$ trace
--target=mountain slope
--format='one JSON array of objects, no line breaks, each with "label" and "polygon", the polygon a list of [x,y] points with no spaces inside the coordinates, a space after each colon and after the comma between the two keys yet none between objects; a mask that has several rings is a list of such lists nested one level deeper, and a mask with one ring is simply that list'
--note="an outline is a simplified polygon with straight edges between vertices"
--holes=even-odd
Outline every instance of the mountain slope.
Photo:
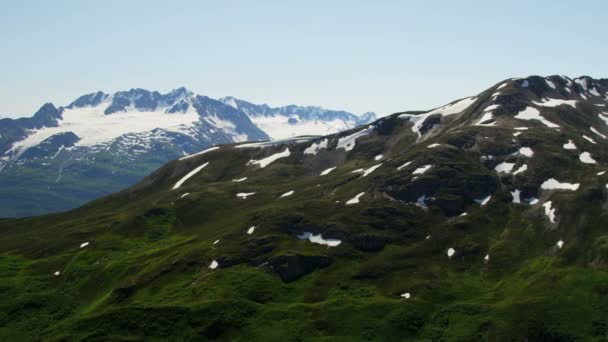
[{"label": "mountain slope", "polygon": [[[166,94],[139,89],[118,92],[111,95],[99,92],[82,96],[66,107],[55,108],[52,104],[46,104],[31,118],[12,120],[7,118],[0,121],[0,217],[30,215],[70,209],[91,200],[129,186],[169,160],[218,144],[257,140],[269,140],[269,136],[252,121],[247,113],[205,96],[196,95],[184,88],[178,88]],[[316,133],[314,127],[310,133]]]},{"label": "mountain slope", "polygon": [[275,142],[222,145],[166,164],[133,187],[62,214],[0,222],[3,238],[0,249],[3,291],[0,335],[5,339],[45,337],[51,339],[126,339],[315,340],[442,340],[539,341],[604,340],[608,335],[608,275],[607,194],[608,80],[531,77],[506,80],[473,97],[462,99],[431,111],[397,113],[356,129],[322,137],[299,138]]}]

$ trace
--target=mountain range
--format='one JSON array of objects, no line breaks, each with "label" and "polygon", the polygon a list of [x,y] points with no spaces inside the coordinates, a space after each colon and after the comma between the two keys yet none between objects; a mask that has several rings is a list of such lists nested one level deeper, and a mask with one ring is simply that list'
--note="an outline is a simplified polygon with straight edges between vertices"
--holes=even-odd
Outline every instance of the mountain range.
[{"label": "mountain range", "polygon": [[134,89],[109,94],[98,92],[82,96],[66,106],[58,108],[47,102],[31,118],[0,119],[0,217],[26,216],[70,209],[133,184],[158,167],[168,161],[216,144],[286,138],[297,135],[320,135],[344,130],[375,120],[373,112],[360,116],[342,111],[334,111],[312,106],[289,106],[276,108],[255,104],[229,97],[217,100],[195,94],[184,88],[178,88],[166,94],[142,89]]},{"label": "mountain range", "polygon": [[[605,341],[608,331],[608,79],[529,76],[505,80],[476,95],[431,110],[396,113],[352,129],[319,137],[298,137],[275,141],[230,143],[211,147],[169,162],[133,186],[65,213],[38,217],[0,220],[3,237],[0,243],[0,337],[4,340],[31,339],[68,340],[171,340],[290,341],[314,340],[511,341]],[[53,115],[39,115],[39,119],[52,121]]]}]

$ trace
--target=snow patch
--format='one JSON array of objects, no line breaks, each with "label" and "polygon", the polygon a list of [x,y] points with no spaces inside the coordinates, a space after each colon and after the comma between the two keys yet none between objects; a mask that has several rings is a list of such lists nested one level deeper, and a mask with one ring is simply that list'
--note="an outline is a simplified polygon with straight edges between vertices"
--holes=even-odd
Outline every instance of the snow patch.
[{"label": "snow patch", "polygon": [[495,172],[500,173],[511,173],[513,168],[515,165],[515,163],[502,162],[495,167]]},{"label": "snow patch", "polygon": [[369,126],[369,127],[347,136],[339,139],[337,144],[336,149],[343,148],[347,151],[351,151],[355,147],[357,139],[373,132],[374,128],[374,126]]},{"label": "snow patch", "polygon": [[514,172],[513,171],[513,175],[515,175],[525,172],[528,168],[529,167],[525,164],[521,166]]},{"label": "snow patch", "polygon": [[317,143],[316,142],[304,150],[303,154],[310,154],[315,155],[322,149],[327,149],[328,145],[328,139],[323,139],[323,140]]},{"label": "snow patch", "polygon": [[584,163],[589,164],[596,164],[598,163],[594,160],[589,152],[582,152],[579,156],[579,160]]},{"label": "snow patch", "polygon": [[541,102],[532,101],[533,104],[538,106],[549,107],[556,107],[562,105],[567,105],[573,107],[571,108],[576,108],[576,105],[578,101],[574,100],[566,100],[550,98],[545,98],[540,101]]},{"label": "snow patch", "polygon": [[249,235],[252,235],[254,232],[256,227],[255,226],[251,226],[247,231],[248,236]]},{"label": "snow patch", "polygon": [[89,242],[85,242],[80,244],[80,248],[83,248],[88,246],[89,244]]},{"label": "snow patch", "polygon": [[567,143],[563,145],[563,148],[567,150],[572,150],[576,149],[576,145],[574,144],[572,140],[568,140],[568,142]]},{"label": "snow patch", "polygon": [[433,165],[425,165],[423,166],[418,168],[412,172],[412,174],[417,175],[421,175],[428,171],[432,166]]},{"label": "snow patch", "polygon": [[512,198],[513,196],[513,200],[512,202],[517,204],[521,203],[520,194],[520,190],[516,189],[515,190],[511,192]]},{"label": "snow patch", "polygon": [[412,163],[412,161],[407,161],[409,162],[406,162],[400,166],[396,168],[398,169],[396,170],[400,170],[406,167]]},{"label": "snow patch", "polygon": [[289,191],[285,193],[280,196],[282,198],[290,196],[294,194],[294,191],[292,190],[290,191]]},{"label": "snow patch", "polygon": [[518,152],[520,152],[518,153],[527,157],[532,157],[534,153],[532,149],[528,147],[521,147]]},{"label": "snow patch", "polygon": [[489,196],[482,198],[473,200],[481,206],[483,206],[487,205],[490,200],[492,196],[491,195],[487,195]]},{"label": "snow patch", "polygon": [[566,190],[575,191],[579,188],[580,184],[581,183],[561,183],[555,179],[554,178],[550,178],[541,184],[541,189],[546,190]]},{"label": "snow patch", "polygon": [[595,129],[594,127],[590,127],[590,130],[597,135],[603,138],[603,139],[607,139],[607,137],[603,134]]},{"label": "snow patch", "polygon": [[539,121],[548,127],[553,128],[559,128],[559,125],[553,123],[547,120],[543,117],[540,114],[539,110],[535,108],[531,107],[526,107],[525,109],[518,113],[515,117],[516,119],[525,120],[537,120]]},{"label": "snow patch", "polygon": [[555,208],[552,208],[552,202],[550,201],[548,201],[544,203],[543,204],[545,214],[549,219],[551,223],[555,223],[556,216],[555,212]]},{"label": "snow patch", "polygon": [[242,177],[244,178],[234,179],[231,181],[235,182],[242,182],[248,179],[246,178],[248,177]]},{"label": "snow patch", "polygon": [[359,198],[365,194],[365,192],[362,192],[358,194],[353,198],[351,199],[346,202],[346,205],[350,205],[359,203],[360,202]]},{"label": "snow patch", "polygon": [[213,269],[212,270],[217,268],[219,265],[219,263],[215,260],[213,260],[209,266],[209,269]]},{"label": "snow patch", "polygon": [[172,189],[173,190],[177,189],[186,181],[204,168],[210,163],[208,162],[207,162],[203,164],[191,171],[183,177],[177,182],[175,184]]},{"label": "snow patch", "polygon": [[449,248],[446,253],[448,257],[449,258],[451,259],[454,255],[456,252],[454,248]]},{"label": "snow patch", "polygon": [[323,176],[328,174],[334,170],[336,169],[336,167],[333,167],[329,168],[325,170],[320,173],[320,176]]},{"label": "snow patch", "polygon": [[215,150],[217,150],[221,147],[215,146],[214,146],[199,152],[186,156],[179,158],[179,160],[183,160],[202,155]]},{"label": "snow patch", "polygon": [[275,161],[282,158],[289,157],[291,153],[288,147],[282,152],[280,152],[267,157],[260,160],[251,160],[246,164],[249,165],[257,165],[261,167],[259,168],[264,168]]},{"label": "snow patch", "polygon": [[582,137],[593,144],[597,144],[593,139],[585,135],[582,136]]},{"label": "snow patch", "polygon": [[366,169],[358,169],[351,172],[352,173],[361,173],[364,175],[361,177],[365,177],[367,176],[377,169],[379,167],[383,164],[381,163],[376,165],[375,165]]},{"label": "snow patch", "polygon": [[305,232],[302,234],[297,236],[298,239],[303,240],[307,240],[313,243],[329,246],[327,247],[335,247],[341,244],[341,240],[335,239],[327,239],[323,238],[321,234],[316,235],[310,232]]},{"label": "snow patch", "polygon": [[255,194],[255,192],[252,192],[248,193],[237,193],[236,196],[243,199],[247,199],[246,198]]}]

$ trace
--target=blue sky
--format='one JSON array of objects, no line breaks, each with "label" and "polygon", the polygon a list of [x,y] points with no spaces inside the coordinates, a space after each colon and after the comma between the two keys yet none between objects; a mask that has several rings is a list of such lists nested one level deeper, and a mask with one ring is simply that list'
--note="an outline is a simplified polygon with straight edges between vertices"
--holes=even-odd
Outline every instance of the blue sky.
[{"label": "blue sky", "polygon": [[197,93],[215,97],[231,95],[254,102],[274,105],[309,104],[361,113],[372,110],[382,115],[402,110],[431,108],[458,98],[474,94],[505,78],[532,74],[607,77],[608,1],[601,1],[324,1],[13,1],[2,4],[0,10],[0,117],[29,116],[46,101],[65,106],[79,95],[99,90],[110,92],[138,87],[164,92],[183,85]]}]

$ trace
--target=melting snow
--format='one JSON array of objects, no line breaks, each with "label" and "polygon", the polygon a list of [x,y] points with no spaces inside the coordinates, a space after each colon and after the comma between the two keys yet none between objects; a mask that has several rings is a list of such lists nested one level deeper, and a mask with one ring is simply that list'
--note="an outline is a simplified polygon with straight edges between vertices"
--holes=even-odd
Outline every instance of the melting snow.
[{"label": "melting snow", "polygon": [[502,162],[496,166],[494,170],[498,173],[511,173],[512,170],[515,164],[515,163]]},{"label": "melting snow", "polygon": [[345,137],[343,137],[339,139],[337,144],[336,149],[343,148],[347,151],[350,151],[355,147],[356,143],[356,139],[369,134],[373,132],[374,128],[374,126],[369,126],[369,127],[352,134]]},{"label": "melting snow", "polygon": [[354,173],[363,173],[363,177],[365,177],[372,173],[374,171],[383,164],[381,163],[379,164],[378,164],[366,169],[358,169],[351,172]]},{"label": "melting snow", "polygon": [[417,199],[416,204],[417,205],[421,207],[426,208],[427,204],[426,205],[426,200],[431,199],[431,197],[429,197],[425,194],[424,194]]},{"label": "melting snow", "polygon": [[88,246],[89,244],[89,242],[85,242],[80,244],[80,248],[83,248]]},{"label": "melting snow", "polygon": [[290,196],[294,194],[294,191],[292,190],[290,191],[289,191],[285,193],[280,196],[282,198]]},{"label": "melting snow", "polygon": [[567,143],[563,145],[563,148],[567,150],[572,150],[576,149],[576,145],[574,144],[572,140],[568,140],[568,142]]},{"label": "melting snow", "polygon": [[514,172],[513,171],[513,175],[515,175],[525,172],[528,168],[529,167],[525,164],[521,166]]},{"label": "melting snow", "polygon": [[219,265],[217,261],[215,260],[213,260],[209,266],[209,268],[213,270],[214,269],[216,269]]},{"label": "melting snow", "polygon": [[579,160],[584,163],[589,164],[597,164],[597,162],[592,158],[590,153],[588,152],[582,152],[579,156]]},{"label": "melting snow", "polygon": [[548,202],[543,203],[545,214],[549,219],[551,223],[555,223],[555,219],[556,217],[555,212],[555,208],[552,208],[552,202],[550,201],[546,201]]},{"label": "melting snow", "polygon": [[346,202],[346,205],[356,204],[360,202],[359,200],[361,196],[362,196],[366,193],[364,192],[362,192],[358,194],[353,198],[351,199]]},{"label": "melting snow", "polygon": [[199,152],[186,156],[180,158],[179,160],[183,160],[187,159],[204,154],[216,150],[217,150],[221,147],[215,146],[214,146]]},{"label": "melting snow", "polygon": [[456,252],[455,249],[451,248],[450,247],[447,251],[447,255],[449,259],[450,258],[451,260],[451,258],[455,253]]},{"label": "melting snow", "polygon": [[255,194],[255,192],[250,192],[252,193],[237,193],[237,195],[236,196],[243,199],[247,199],[246,198]]},{"label": "melting snow", "polygon": [[559,128],[559,126],[547,120],[543,117],[540,114],[539,110],[535,108],[531,107],[526,107],[525,109],[518,113],[515,117],[516,119],[525,120],[536,120],[540,121],[545,125],[551,128]]},{"label": "melting snow", "polygon": [[172,189],[174,190],[179,188],[184,182],[193,176],[204,168],[210,163],[208,162],[207,162],[203,164],[191,171],[182,178],[174,185]]},{"label": "melting snow", "polygon": [[576,108],[576,103],[579,101],[573,100],[566,100],[550,98],[544,98],[540,102],[532,101],[532,103],[538,106],[551,107],[556,107],[562,105],[568,105],[572,107],[572,108]]},{"label": "melting snow", "polygon": [[283,158],[290,156],[290,152],[289,148],[286,148],[283,152],[277,153],[270,156],[262,159],[260,160],[251,160],[246,164],[251,165],[258,165],[262,168],[263,168],[267,166],[277,160]]},{"label": "melting snow", "polygon": [[[496,122],[484,123],[485,122],[492,120],[493,120],[493,114],[490,112],[485,112],[481,118],[475,125],[480,126],[494,126]],[[488,108],[493,107],[491,106],[485,109],[488,110]]]},{"label": "melting snow", "polygon": [[251,226],[247,231],[248,236],[249,235],[253,234],[255,230],[255,226]]},{"label": "melting snow", "polygon": [[580,183],[561,183],[556,180],[557,179],[552,178],[547,180],[541,184],[541,188],[545,190],[551,190],[555,189],[562,190],[567,190],[576,191],[579,187]]},{"label": "melting snow", "polygon": [[532,197],[533,198],[529,198],[525,200],[529,205],[534,205],[538,203],[540,201],[536,198]]},{"label": "melting snow", "polygon": [[593,139],[585,135],[581,136],[588,141],[594,144],[597,144]]},{"label": "melting snow", "polygon": [[396,168],[398,169],[396,170],[400,170],[406,167],[412,163],[413,162],[410,161],[406,162],[400,166]]},{"label": "melting snow", "polygon": [[478,199],[473,200],[482,206],[485,206],[490,201],[491,197],[491,195],[488,195],[487,197],[479,199]]},{"label": "melting snow", "polygon": [[336,167],[332,167],[330,168],[329,168],[321,172],[320,175],[323,176],[328,174],[334,170],[336,169]]},{"label": "melting snow", "polygon": [[304,232],[303,234],[296,236],[301,240],[307,240],[313,243],[329,246],[327,247],[335,247],[341,244],[341,240],[335,239],[324,239],[321,234],[316,235],[310,232]]},{"label": "melting snow", "polygon": [[528,147],[523,147],[519,149],[519,154],[523,155],[527,157],[532,157],[534,153],[532,149]]},{"label": "melting snow", "polygon": [[423,174],[427,171],[433,166],[431,165],[427,165],[420,167],[413,171],[412,174],[418,174],[422,175]]},{"label": "melting snow", "polygon": [[316,142],[314,143],[309,147],[305,149],[303,153],[305,154],[309,154],[316,155],[320,149],[327,149],[328,145],[328,139],[323,139],[323,140],[317,143]]},{"label": "melting snow", "polygon": [[473,103],[478,99],[475,97],[469,97],[433,110],[427,113],[414,115],[410,114],[403,114],[399,116],[400,118],[407,119],[414,123],[411,131],[418,133],[419,137],[421,136],[420,128],[426,119],[428,117],[435,114],[440,114],[446,116],[460,113],[465,110]]},{"label": "melting snow", "polygon": [[590,130],[597,135],[603,138],[604,139],[608,138],[603,134],[598,131],[593,127],[590,127]]},{"label": "melting snow", "polygon": [[514,190],[511,194],[513,198],[513,203],[517,203],[517,204],[521,203],[520,194],[520,190],[516,189],[517,190]]}]

